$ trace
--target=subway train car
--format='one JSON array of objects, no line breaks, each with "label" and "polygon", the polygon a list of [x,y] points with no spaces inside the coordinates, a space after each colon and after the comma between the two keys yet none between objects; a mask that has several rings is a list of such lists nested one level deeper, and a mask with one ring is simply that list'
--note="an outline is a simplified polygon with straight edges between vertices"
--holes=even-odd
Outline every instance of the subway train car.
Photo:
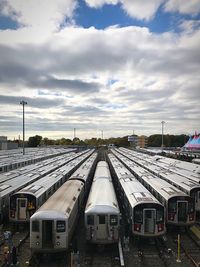
[{"label": "subway train car", "polygon": [[27,165],[36,163],[36,162],[40,161],[64,154],[74,151],[74,149],[61,149],[41,148],[35,148],[33,151],[33,148],[26,148],[26,150],[28,150],[26,155],[14,154],[15,155],[11,154],[10,156],[0,159],[0,173],[11,171],[15,169],[20,168]]},{"label": "subway train car", "polygon": [[[199,170],[196,168],[195,164],[190,163],[186,162],[182,162],[180,165],[180,160],[170,159],[162,156],[158,156],[158,155],[153,156],[139,152],[128,150],[130,149],[120,148],[122,151],[137,158],[145,160],[152,164],[162,167],[164,169],[169,170],[173,173],[180,175],[189,179],[197,183],[200,183],[200,167]],[[187,164],[190,164],[189,167],[187,167]],[[185,164],[185,169],[184,167]],[[189,168],[190,166],[190,169],[187,168]]]},{"label": "subway train car", "polygon": [[154,165],[153,163],[149,163],[148,161],[143,158],[143,156],[140,157],[128,154],[127,151],[118,150],[121,154],[133,161],[139,165],[152,173],[157,176],[163,179],[176,187],[185,193],[193,198],[195,203],[195,209],[198,214],[200,211],[200,184],[192,180],[172,172],[170,169],[166,169],[158,165]]},{"label": "subway train car", "polygon": [[28,222],[35,211],[56,191],[83,162],[88,157],[94,152],[91,151],[78,157],[74,158],[70,158],[71,161],[67,161],[65,165],[59,168],[42,178],[34,182],[18,191],[10,196],[10,208],[9,217],[10,221],[17,223],[23,222]]},{"label": "subway train car", "polygon": [[[23,170],[19,170],[18,175],[18,176],[13,175],[15,176],[12,178],[8,178],[5,182],[4,178],[2,183],[0,179],[0,223],[4,222],[9,219],[9,208],[10,196],[25,187],[36,181],[55,170],[62,166],[63,166],[68,162],[72,160],[72,159],[81,155],[86,152],[75,153],[60,156],[57,158],[59,159],[52,162],[52,159],[47,160],[43,166],[40,165],[40,168],[32,169],[31,171]],[[22,209],[23,207],[23,201],[22,203]]]},{"label": "subway train car", "polygon": [[112,180],[107,162],[103,161],[98,162],[93,181],[86,206],[85,211],[85,220],[86,236],[86,240],[91,243],[100,244],[109,244],[118,242],[119,236],[120,211],[118,205],[117,200],[112,182]]},{"label": "subway train car", "polygon": [[[73,175],[73,177],[65,182],[39,209],[30,219],[30,247],[33,252],[40,253],[50,253],[62,251],[66,251],[69,247],[70,241],[83,205],[87,193],[84,181],[91,180],[93,173],[95,163],[96,165],[96,161],[97,153],[91,156],[94,160],[89,159],[79,167],[79,168]],[[80,174],[83,166],[84,177],[82,179],[76,178],[77,174]]]},{"label": "subway train car", "polygon": [[145,237],[157,237],[161,236],[166,233],[165,218],[165,208],[135,177],[113,154],[108,154],[109,162],[116,186],[118,195],[120,199],[120,202],[122,205],[123,212],[126,217],[126,221],[129,234],[131,233],[136,236]]},{"label": "subway train car", "polygon": [[196,216],[194,199],[189,196],[180,190],[164,180],[153,174],[148,171],[126,157],[120,154],[113,150],[114,155],[118,157],[122,162],[135,176],[165,207],[166,209],[166,223],[177,226],[190,226],[195,223]]}]

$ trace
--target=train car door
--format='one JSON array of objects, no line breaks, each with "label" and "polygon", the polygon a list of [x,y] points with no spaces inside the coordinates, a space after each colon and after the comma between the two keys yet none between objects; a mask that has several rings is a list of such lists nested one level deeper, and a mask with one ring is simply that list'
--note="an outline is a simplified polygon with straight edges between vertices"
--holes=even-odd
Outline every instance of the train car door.
[{"label": "train car door", "polygon": [[144,209],[144,232],[147,233],[154,233],[155,229],[155,225],[156,213],[155,209]]},{"label": "train car door", "polygon": [[23,220],[26,219],[27,215],[26,217],[27,203],[27,199],[23,198],[17,198],[17,204],[18,218],[19,220]]},{"label": "train car door", "polygon": [[42,221],[42,248],[52,248],[53,246],[53,222],[55,221],[49,220],[46,220]]},{"label": "train car door", "polygon": [[178,207],[178,221],[185,222],[187,221],[187,214],[188,212],[187,201],[177,201]]},{"label": "train car door", "polygon": [[97,241],[99,239],[106,239],[107,237],[107,229],[108,217],[109,216],[105,215],[101,214],[103,215],[97,215],[97,224],[96,237]]}]

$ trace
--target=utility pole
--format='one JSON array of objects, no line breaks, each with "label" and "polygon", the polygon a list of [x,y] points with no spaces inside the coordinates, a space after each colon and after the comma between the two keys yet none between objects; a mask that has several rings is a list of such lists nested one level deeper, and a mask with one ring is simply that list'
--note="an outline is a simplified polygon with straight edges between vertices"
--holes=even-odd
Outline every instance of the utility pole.
[{"label": "utility pole", "polygon": [[103,141],[103,130],[101,130],[102,139]]},{"label": "utility pole", "polygon": [[163,137],[164,133],[164,127],[165,121],[161,121],[162,127],[162,144],[161,146],[163,149],[164,145],[164,141]]},{"label": "utility pole", "polygon": [[74,140],[76,136],[76,128],[74,128]]},{"label": "utility pole", "polygon": [[24,144],[25,140],[25,121],[24,110],[24,106],[28,103],[26,101],[22,101],[19,103],[23,105],[23,155],[25,155],[25,142]]}]

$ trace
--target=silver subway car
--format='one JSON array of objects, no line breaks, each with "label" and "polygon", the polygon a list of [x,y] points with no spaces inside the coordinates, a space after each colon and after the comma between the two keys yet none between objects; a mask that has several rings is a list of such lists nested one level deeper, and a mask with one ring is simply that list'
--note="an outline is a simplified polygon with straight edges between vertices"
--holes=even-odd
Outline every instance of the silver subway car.
[{"label": "silver subway car", "polygon": [[112,181],[108,165],[105,161],[100,161],[97,165],[93,181],[88,200],[86,205],[85,214],[86,239],[89,242],[99,244],[108,244],[118,242],[119,235],[119,231],[120,213]]},{"label": "silver subway car", "polygon": [[126,218],[128,232],[138,236],[145,237],[155,237],[163,235],[166,231],[165,222],[165,208],[136,178],[114,155],[110,154],[108,156],[111,168],[114,178],[119,198],[122,205],[122,211]]},{"label": "silver subway car", "polygon": [[[189,226],[194,224],[196,216],[194,199],[166,181],[153,174],[139,165],[132,161],[126,157],[114,151],[115,155],[119,157],[120,159],[135,176],[165,207],[166,209],[166,223],[178,226]],[[141,163],[141,159],[137,158],[137,163]],[[147,166],[150,163],[146,163]]]},{"label": "silver subway car", "polygon": [[64,251],[68,249],[72,235],[76,226],[76,223],[81,211],[82,207],[84,203],[87,192],[87,188],[85,185],[88,179],[91,180],[94,167],[96,163],[97,154],[95,153],[88,158],[60,188],[48,199],[30,219],[30,248],[33,250],[31,251],[40,253],[45,252],[51,253],[55,252]]}]

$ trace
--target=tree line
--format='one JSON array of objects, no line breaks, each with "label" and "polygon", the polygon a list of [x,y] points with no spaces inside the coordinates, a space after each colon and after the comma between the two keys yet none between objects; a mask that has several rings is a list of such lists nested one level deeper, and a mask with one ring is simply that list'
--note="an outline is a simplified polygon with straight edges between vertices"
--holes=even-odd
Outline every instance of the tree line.
[{"label": "tree line", "polygon": [[[93,138],[82,140],[81,140],[77,137],[73,139],[64,138],[53,140],[55,139],[50,139],[46,137],[43,138],[43,137],[39,135],[36,135],[28,138],[27,146],[32,147],[42,146],[57,145],[67,145],[92,146],[96,146],[96,147],[104,145],[113,144],[117,146],[129,147],[131,145],[128,141],[128,136],[114,138],[114,137],[106,139],[97,138]],[[163,136],[164,146],[167,147],[181,147],[188,141],[189,137],[189,136],[185,135],[181,134],[183,135],[165,135]],[[156,134],[148,137],[148,142],[147,146],[150,147],[160,147],[162,142],[162,135],[158,134]]]}]

